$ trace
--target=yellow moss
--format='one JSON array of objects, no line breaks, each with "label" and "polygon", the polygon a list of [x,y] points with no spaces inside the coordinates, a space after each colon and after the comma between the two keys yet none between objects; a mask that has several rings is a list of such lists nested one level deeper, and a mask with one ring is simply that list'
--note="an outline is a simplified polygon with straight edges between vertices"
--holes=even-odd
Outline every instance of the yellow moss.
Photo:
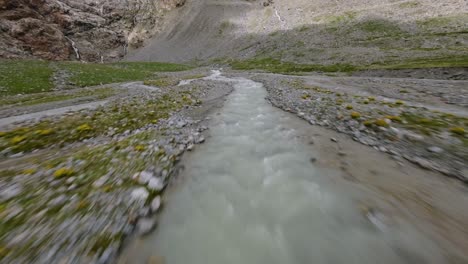
[{"label": "yellow moss", "polygon": [[147,148],[146,147],[142,145],[138,145],[134,147],[135,151],[143,151]]},{"label": "yellow moss", "polygon": [[345,102],[341,99],[339,99],[335,102],[340,105],[341,104]]},{"label": "yellow moss", "polygon": [[368,96],[368,100],[371,101],[375,101],[375,97],[370,96],[369,98]]},{"label": "yellow moss", "polygon": [[107,193],[111,191],[112,190],[112,186],[110,185],[106,185],[108,186],[104,186],[102,190],[104,190],[102,191]]},{"label": "yellow moss", "polygon": [[7,256],[10,251],[9,249],[3,246],[0,246],[0,259],[1,259]]},{"label": "yellow moss", "polygon": [[387,122],[383,119],[378,119],[374,121],[374,124],[380,127],[387,127],[389,126]]},{"label": "yellow moss", "polygon": [[57,170],[53,174],[55,178],[59,178],[66,177],[70,176],[74,174],[74,171],[70,168],[61,168]]},{"label": "yellow moss", "polygon": [[354,108],[353,107],[352,105],[348,105],[347,104],[346,109],[350,110]]},{"label": "yellow moss", "polygon": [[399,100],[398,99],[395,103],[395,105],[402,105],[405,103],[403,101]]},{"label": "yellow moss", "polygon": [[372,121],[368,120],[367,120],[363,122],[363,125],[367,127],[371,126],[373,123]]},{"label": "yellow moss", "polygon": [[386,116],[385,117],[385,118],[390,120],[394,122],[400,122],[402,121],[401,117],[397,116],[393,116],[390,115]]},{"label": "yellow moss", "polygon": [[357,112],[353,112],[352,111],[351,116],[353,119],[357,119],[361,117],[361,114]]},{"label": "yellow moss", "polygon": [[76,209],[81,210],[86,208],[90,205],[89,204],[87,201],[83,200],[81,201],[77,204]]},{"label": "yellow moss", "polygon": [[309,94],[304,94],[303,96],[302,94],[302,99],[306,100],[307,99],[311,97]]},{"label": "yellow moss", "polygon": [[465,134],[466,133],[464,128],[462,127],[452,127],[451,129],[450,127],[450,132],[454,134],[464,136]]},{"label": "yellow moss", "polygon": [[11,144],[17,144],[25,140],[27,138],[24,136],[16,136],[11,139]]},{"label": "yellow moss", "polygon": [[0,131],[0,137],[3,137],[7,135],[7,132]]},{"label": "yellow moss", "polygon": [[92,129],[88,124],[84,124],[82,125],[81,125],[77,127],[77,131],[81,132],[86,131],[92,130]]},{"label": "yellow moss", "polygon": [[37,170],[33,168],[29,168],[31,169],[26,169],[22,172],[25,174],[29,174],[28,175],[34,174]]},{"label": "yellow moss", "polygon": [[36,134],[43,136],[49,135],[53,133],[54,132],[53,129],[45,129],[43,130],[38,130],[37,129]]}]

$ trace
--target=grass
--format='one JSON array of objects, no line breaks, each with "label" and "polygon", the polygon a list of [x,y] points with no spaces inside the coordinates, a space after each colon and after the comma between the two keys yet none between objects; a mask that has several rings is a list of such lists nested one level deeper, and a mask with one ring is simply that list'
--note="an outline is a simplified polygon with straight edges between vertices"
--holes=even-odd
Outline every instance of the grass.
[{"label": "grass", "polygon": [[306,72],[313,72],[317,71],[322,72],[350,72],[355,70],[356,68],[349,64],[336,64],[328,65],[306,64],[298,64],[290,62],[284,62],[280,60],[272,58],[256,58],[242,61],[235,61],[231,62],[232,68],[238,70],[252,70],[254,69],[263,70],[275,73],[282,73],[286,74]]},{"label": "grass", "polygon": [[69,62],[47,62],[36,60],[0,60],[0,95],[4,95],[27,94],[45,92],[49,91],[54,88],[53,77],[54,73],[59,70],[64,70],[72,76],[66,81],[70,81],[76,85],[81,87],[120,82],[149,79],[156,72],[168,72],[190,70],[191,66],[170,63],[150,62],[124,62],[104,64]]},{"label": "grass", "polygon": [[0,105],[5,106],[9,105],[24,106],[34,105],[39,104],[66,100],[83,97],[93,97],[99,99],[103,99],[116,94],[116,90],[112,88],[108,87],[103,88],[89,89],[80,89],[70,90],[71,93],[62,94],[52,93],[44,93],[30,94],[19,96],[12,96],[8,97],[0,98]]},{"label": "grass", "polygon": [[368,69],[409,69],[432,68],[441,68],[464,67],[468,67],[468,55],[461,55],[459,56],[449,56],[437,58],[421,58],[411,59],[400,61],[392,61],[381,63],[373,64],[367,67],[360,67],[361,70]]},{"label": "grass", "polygon": [[375,19],[371,19],[373,20],[369,20],[361,22],[356,24],[354,30],[359,29],[366,32],[374,34],[378,34],[379,33],[387,35],[391,35],[400,34],[402,31],[398,25],[392,22],[385,20]]},{"label": "grass", "polygon": [[163,88],[177,85],[178,81],[178,80],[170,78],[171,77],[161,77],[161,78],[150,80],[148,80],[144,81],[144,85],[153,86]]},{"label": "grass", "polygon": [[28,152],[36,149],[40,149],[55,145],[61,145],[72,142],[80,141],[84,139],[105,135],[110,127],[116,128],[116,133],[121,133],[127,130],[131,130],[139,128],[147,124],[158,122],[159,119],[168,117],[171,112],[179,109],[183,106],[189,104],[196,104],[198,102],[189,98],[184,94],[177,93],[171,96],[166,94],[159,99],[155,99],[142,102],[137,100],[113,105],[108,107],[102,107],[91,113],[77,113],[63,117],[59,120],[45,120],[28,127],[20,127],[8,131],[0,132],[0,151],[9,149],[13,152]]},{"label": "grass", "polygon": [[86,64],[74,62],[70,62],[66,63],[62,63],[61,67],[72,73],[71,81],[78,86],[82,87],[121,82],[141,80],[151,78],[155,72],[168,71],[180,71],[189,69],[188,67],[183,65],[175,66],[174,64],[130,63],[99,64]]},{"label": "grass", "polygon": [[50,62],[40,61],[20,61],[0,60],[0,95],[6,95],[25,94],[43,92],[49,91],[54,87],[51,78],[54,72],[54,71],[50,66]]},{"label": "grass", "polygon": [[415,8],[421,5],[422,4],[416,1],[407,1],[409,2],[405,2],[398,5],[401,8]]}]

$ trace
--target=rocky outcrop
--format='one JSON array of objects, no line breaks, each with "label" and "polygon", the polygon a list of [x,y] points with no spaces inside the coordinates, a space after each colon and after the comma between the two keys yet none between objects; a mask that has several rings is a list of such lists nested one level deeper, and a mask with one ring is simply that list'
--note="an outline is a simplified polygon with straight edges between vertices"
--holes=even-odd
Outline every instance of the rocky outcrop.
[{"label": "rocky outcrop", "polygon": [[129,48],[140,47],[145,39],[149,38],[161,28],[164,14],[169,10],[184,5],[186,0],[70,0],[0,0],[0,58],[38,58],[50,60],[57,60],[76,59],[86,61],[111,61],[122,58]]}]

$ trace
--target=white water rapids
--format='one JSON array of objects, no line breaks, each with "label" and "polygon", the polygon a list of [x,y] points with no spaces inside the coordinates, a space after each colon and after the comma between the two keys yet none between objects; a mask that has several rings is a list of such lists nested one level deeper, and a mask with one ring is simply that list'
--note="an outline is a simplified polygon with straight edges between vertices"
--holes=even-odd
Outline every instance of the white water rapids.
[{"label": "white water rapids", "polygon": [[424,241],[418,236],[389,232],[371,223],[359,210],[353,199],[357,194],[335,186],[329,181],[329,175],[338,172],[316,168],[310,160],[315,154],[312,146],[307,146],[299,139],[291,121],[295,117],[271,106],[264,98],[267,94],[261,84],[244,78],[228,79],[217,73],[205,79],[233,82],[235,90],[228,98],[220,113],[212,116],[210,135],[207,143],[197,148],[195,153],[186,160],[185,179],[169,196],[156,231],[139,243],[137,257],[132,258],[132,263],[146,263],[150,256],[161,256],[166,264],[309,264],[420,263],[439,263],[440,259],[429,253]]}]

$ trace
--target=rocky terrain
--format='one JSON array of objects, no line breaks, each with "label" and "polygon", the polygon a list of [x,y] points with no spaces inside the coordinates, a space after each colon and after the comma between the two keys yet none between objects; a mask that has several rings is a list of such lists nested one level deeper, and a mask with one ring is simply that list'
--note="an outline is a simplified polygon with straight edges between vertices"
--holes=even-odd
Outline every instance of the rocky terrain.
[{"label": "rocky terrain", "polygon": [[[285,77],[266,74],[253,76],[255,79],[264,83],[269,93],[268,100],[274,105],[284,110],[295,114],[312,124],[326,127],[351,136],[354,140],[392,155],[395,160],[406,159],[426,169],[439,171],[444,174],[458,178],[463,181],[468,182],[468,168],[466,162],[468,157],[465,127],[468,123],[468,115],[466,108],[468,101],[467,81],[408,80],[404,79],[364,78],[294,77]],[[443,91],[439,87],[446,87]]]},{"label": "rocky terrain", "polygon": [[[148,80],[145,84],[137,82],[112,85],[114,97],[109,97],[104,105],[94,109],[85,109],[40,116],[26,121],[1,123],[1,147],[0,211],[2,226],[0,230],[0,259],[6,263],[76,263],[108,263],[114,260],[125,238],[132,234],[145,234],[155,228],[156,222],[154,217],[162,203],[161,194],[168,182],[170,176],[177,174],[177,163],[184,151],[190,151],[205,141],[202,133],[208,128],[202,123],[208,111],[221,103],[220,99],[231,91],[231,86],[199,80],[183,86],[175,86],[182,79],[199,78],[205,74],[198,71],[165,75],[173,81],[167,83]],[[57,107],[56,102],[38,104],[45,109]],[[85,88],[74,93],[86,92]]]},{"label": "rocky terrain", "polygon": [[140,61],[195,61],[201,63],[231,63],[239,69],[256,69],[277,70],[271,65],[289,63],[304,71],[343,71],[347,72],[368,69],[447,67],[466,67],[466,53],[468,42],[466,28],[468,7],[466,1],[455,0],[442,2],[430,0],[366,1],[361,0],[345,1],[316,1],[304,0],[282,1],[239,1],[226,2],[206,1],[188,1],[183,8],[175,10],[168,15],[167,20],[171,21],[163,32],[152,39],[148,40],[143,48],[130,52],[126,59]]},{"label": "rocky terrain", "polygon": [[142,0],[135,1],[105,0],[101,1],[87,0],[83,1],[71,0],[1,0],[0,5],[0,58],[37,58],[50,60],[114,61],[123,57],[129,49],[141,46],[142,42],[157,32],[163,23],[162,19],[167,11],[183,5],[186,0],[166,0],[162,1]]},{"label": "rocky terrain", "polygon": [[[367,195],[360,213],[376,227],[375,221],[416,223],[423,233],[439,244],[448,263],[466,263],[468,214],[463,209],[468,179],[468,59],[468,2],[461,0],[438,1],[430,0],[344,0],[330,1],[308,0],[275,1],[269,0],[198,1],[193,0],[0,0],[0,263],[114,263],[127,242],[154,230],[166,197],[165,192],[185,165],[180,163],[185,152],[196,153],[196,146],[210,140],[208,115],[219,115],[226,95],[245,78],[258,82],[252,88],[266,89],[268,103],[296,116],[268,107],[287,116],[287,123],[304,145],[318,153],[305,159],[306,165],[326,168],[334,185],[346,188],[350,186]],[[232,120],[220,120],[233,125],[238,117],[233,115]],[[222,68],[224,76],[210,71]],[[138,243],[130,243],[138,254]],[[157,257],[149,263],[160,263]]]}]

